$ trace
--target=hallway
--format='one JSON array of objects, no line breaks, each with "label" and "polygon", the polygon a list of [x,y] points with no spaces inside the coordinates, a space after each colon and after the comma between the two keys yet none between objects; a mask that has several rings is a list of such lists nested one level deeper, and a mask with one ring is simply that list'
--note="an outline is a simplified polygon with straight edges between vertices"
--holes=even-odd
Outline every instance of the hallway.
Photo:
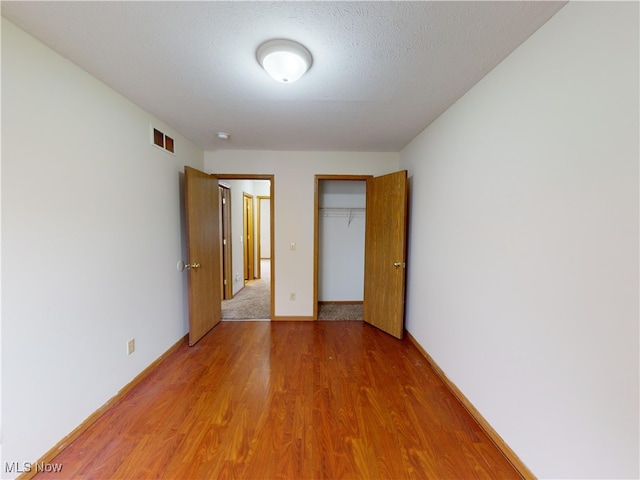
[{"label": "hallway", "polygon": [[270,259],[261,259],[260,264],[261,273],[260,271],[261,278],[246,282],[244,287],[234,295],[232,299],[222,301],[222,320],[269,320],[271,316],[271,308],[270,304],[271,300],[271,266]]}]

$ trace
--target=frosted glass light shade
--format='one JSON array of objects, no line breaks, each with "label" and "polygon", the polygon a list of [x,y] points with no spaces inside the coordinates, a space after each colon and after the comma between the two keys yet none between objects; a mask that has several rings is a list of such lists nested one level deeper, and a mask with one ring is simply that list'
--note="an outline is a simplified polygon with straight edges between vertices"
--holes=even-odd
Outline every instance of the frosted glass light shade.
[{"label": "frosted glass light shade", "polygon": [[257,51],[257,57],[258,61],[271,77],[280,82],[285,83],[290,83],[295,81],[302,77],[310,67],[312,62],[312,58],[310,52],[303,46],[295,42],[287,40],[271,40],[261,45]]}]

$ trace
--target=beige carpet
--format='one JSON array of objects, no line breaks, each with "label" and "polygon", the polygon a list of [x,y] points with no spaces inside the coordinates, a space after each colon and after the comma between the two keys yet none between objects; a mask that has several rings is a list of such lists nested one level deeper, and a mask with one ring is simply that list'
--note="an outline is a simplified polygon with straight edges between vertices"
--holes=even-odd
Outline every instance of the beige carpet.
[{"label": "beige carpet", "polygon": [[270,319],[271,315],[270,302],[270,277],[269,260],[261,260],[261,279],[252,280],[246,283],[244,287],[240,291],[236,293],[232,299],[222,301],[222,320]]},{"label": "beige carpet", "polygon": [[318,312],[318,320],[344,320],[363,321],[363,304],[333,304],[329,303],[327,304],[320,304]]}]

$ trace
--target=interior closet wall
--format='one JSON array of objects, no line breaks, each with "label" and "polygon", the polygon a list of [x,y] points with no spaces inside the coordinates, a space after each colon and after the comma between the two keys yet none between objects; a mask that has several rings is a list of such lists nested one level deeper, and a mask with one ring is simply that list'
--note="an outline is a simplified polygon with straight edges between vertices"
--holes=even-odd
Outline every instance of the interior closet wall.
[{"label": "interior closet wall", "polygon": [[260,259],[267,259],[271,258],[271,242],[270,231],[271,227],[270,222],[270,215],[271,199],[262,197],[258,199],[259,205],[260,223],[259,221],[260,235],[259,239],[260,245]]},{"label": "interior closet wall", "polygon": [[362,301],[364,280],[364,253],[366,182],[362,181],[323,180],[319,181],[318,251],[318,300],[327,302],[336,301]]}]

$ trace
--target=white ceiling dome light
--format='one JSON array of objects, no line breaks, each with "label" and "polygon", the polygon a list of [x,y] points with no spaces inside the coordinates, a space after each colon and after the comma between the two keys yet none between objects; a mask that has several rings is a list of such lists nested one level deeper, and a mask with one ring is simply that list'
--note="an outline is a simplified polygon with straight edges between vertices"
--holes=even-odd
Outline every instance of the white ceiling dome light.
[{"label": "white ceiling dome light", "polygon": [[279,39],[265,42],[257,49],[257,60],[272,78],[283,83],[291,83],[297,80],[304,75],[311,66],[312,62],[312,57],[309,51],[302,45],[293,41],[287,40]]}]

